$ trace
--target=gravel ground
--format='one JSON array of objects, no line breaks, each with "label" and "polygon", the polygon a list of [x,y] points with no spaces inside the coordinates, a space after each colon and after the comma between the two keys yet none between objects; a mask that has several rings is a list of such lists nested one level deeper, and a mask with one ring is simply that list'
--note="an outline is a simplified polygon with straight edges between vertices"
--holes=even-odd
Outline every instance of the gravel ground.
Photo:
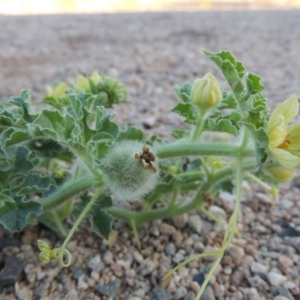
[{"label": "gravel ground", "polygon": [[[238,59],[242,60],[250,71],[261,75],[267,88],[266,94],[272,107],[295,92],[300,96],[300,11],[254,11],[134,14],[9,17],[0,16],[0,67],[0,99],[5,99],[13,95],[17,95],[22,88],[31,88],[33,100],[38,106],[46,85],[71,77],[80,72],[90,74],[94,69],[119,77],[129,90],[130,105],[121,105],[115,109],[117,121],[141,127],[143,123],[148,123],[151,131],[166,137],[171,129],[183,126],[182,120],[170,112],[177,100],[171,86],[193,80],[207,72],[218,73],[214,66],[201,53],[201,48],[217,51],[227,49],[233,52]],[[143,250],[138,253],[131,230],[117,221],[111,238],[108,243],[93,235],[84,225],[78,230],[68,248],[73,254],[74,262],[70,268],[62,269],[55,260],[48,265],[39,263],[36,242],[38,238],[48,239],[51,244],[60,242],[56,236],[43,227],[30,227],[20,234],[11,237],[4,231],[0,229],[0,263],[3,268],[0,275],[0,285],[8,279],[16,283],[0,288],[0,299],[83,299],[158,300],[177,299],[192,300],[211,264],[209,260],[199,260],[178,271],[171,281],[161,283],[160,279],[171,268],[190,255],[220,246],[224,230],[196,212],[178,218],[154,222],[139,230]],[[300,179],[296,178],[292,183],[284,185],[277,204],[257,186],[245,181],[242,212],[239,223],[241,233],[227,252],[202,299],[254,299],[300,299],[300,201]],[[224,219],[230,215],[234,204],[230,195],[222,194],[208,210]],[[71,227],[69,220],[65,226]]]}]

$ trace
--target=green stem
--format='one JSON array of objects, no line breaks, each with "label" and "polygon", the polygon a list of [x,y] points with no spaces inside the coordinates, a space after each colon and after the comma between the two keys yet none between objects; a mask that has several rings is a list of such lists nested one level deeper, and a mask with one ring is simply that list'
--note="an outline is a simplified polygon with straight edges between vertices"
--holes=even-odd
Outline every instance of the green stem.
[{"label": "green stem", "polygon": [[198,140],[200,136],[203,131],[206,119],[207,119],[207,114],[205,113],[203,114],[199,114],[194,130],[192,136],[191,141],[196,141]]},{"label": "green stem", "polygon": [[165,275],[162,279],[163,282],[166,279],[179,269],[187,264],[191,262],[199,259],[205,257],[218,256],[220,252],[220,250],[216,250],[218,251],[208,252],[207,252],[195,255],[187,259],[179,264]]},{"label": "green stem", "polygon": [[220,262],[223,257],[224,252],[220,252],[222,253],[218,254],[218,258],[217,258],[209,272],[204,281],[201,285],[201,287],[199,291],[196,296],[195,300],[200,300],[200,298],[202,295],[211,277],[217,268]]},{"label": "green stem", "polygon": [[50,213],[58,228],[60,232],[63,236],[66,236],[66,232],[62,224],[62,221],[59,219],[57,211],[53,211],[55,210],[48,212]]},{"label": "green stem", "polygon": [[177,205],[175,205],[180,189],[181,188],[177,185],[175,185],[171,201],[169,207],[173,208]]},{"label": "green stem", "polygon": [[107,212],[117,218],[122,219],[129,223],[131,219],[135,220],[137,225],[147,222],[152,221],[157,219],[168,218],[185,213],[197,207],[201,201],[203,193],[208,191],[216,182],[223,180],[223,178],[227,178],[227,175],[232,173],[232,168],[228,167],[223,169],[222,169],[215,173],[213,178],[208,182],[208,181],[203,182],[193,200],[185,205],[172,207],[167,207],[162,209],[150,210],[145,210],[136,212],[134,211],[126,211],[117,207],[111,207],[106,210]]},{"label": "green stem", "polygon": [[92,174],[96,177],[99,176],[99,172],[95,169],[88,158],[90,155],[90,154],[86,152],[86,151],[83,147],[79,145],[75,146],[68,144],[63,145],[65,146],[71,150],[82,162],[90,172]]},{"label": "green stem", "polygon": [[[237,144],[232,144],[210,143],[201,144],[192,142],[186,142],[183,144],[175,143],[167,145],[163,145],[159,146],[153,148],[153,152],[155,152],[158,157],[162,159],[164,158],[168,158],[180,156],[223,156],[236,157],[237,153],[240,152],[241,145]],[[244,149],[243,152],[243,157],[251,156],[255,156],[255,153],[254,149]]]},{"label": "green stem", "polygon": [[232,241],[235,231],[237,223],[239,210],[241,202],[242,188],[242,158],[244,146],[245,148],[247,144],[247,133],[245,133],[243,139],[240,150],[237,154],[236,163],[236,201],[234,211],[230,219],[229,224],[225,233],[220,251],[217,259],[214,263],[210,271],[207,275],[199,291],[196,296],[195,300],[199,300],[203,293],[208,283],[224,255],[225,252],[228,246]]},{"label": "green stem", "polygon": [[40,203],[43,207],[44,212],[47,212],[55,208],[71,198],[72,197],[82,192],[94,184],[94,176],[88,173],[83,177],[76,180],[69,180],[56,191],[40,201]]},{"label": "green stem", "polygon": [[198,206],[199,211],[201,212],[211,219],[218,224],[222,223],[221,222],[220,219],[219,219],[215,216],[209,212],[209,211],[204,208],[203,204],[202,204]]},{"label": "green stem", "polygon": [[246,174],[246,178],[247,177],[253,181],[257,183],[263,187],[268,191],[271,191],[272,189],[272,187],[267,184],[251,173],[250,172],[246,172],[245,176]]},{"label": "green stem", "polygon": [[[104,189],[103,187],[102,187],[98,189],[90,201],[81,213],[79,217],[76,221],[72,228],[68,234],[61,247],[59,247],[61,255],[62,254],[63,254],[67,245],[72,237],[74,233],[80,224],[94,204],[100,195],[103,193]],[[62,260],[62,256],[61,258],[61,262],[63,266],[68,266],[71,262],[70,260],[66,265]]]},{"label": "green stem", "polygon": [[141,250],[141,245],[140,240],[139,238],[137,229],[135,220],[134,219],[130,219],[130,225],[133,231],[135,239],[137,245],[139,250]]}]

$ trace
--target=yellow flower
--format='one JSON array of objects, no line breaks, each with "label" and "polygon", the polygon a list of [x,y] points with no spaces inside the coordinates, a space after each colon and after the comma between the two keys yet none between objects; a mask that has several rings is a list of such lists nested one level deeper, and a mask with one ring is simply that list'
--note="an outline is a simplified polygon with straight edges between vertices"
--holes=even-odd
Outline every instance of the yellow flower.
[{"label": "yellow flower", "polygon": [[292,97],[286,100],[273,111],[268,121],[266,131],[269,141],[268,147],[271,153],[275,158],[280,165],[288,169],[292,169],[300,165],[300,122],[292,125],[287,125],[298,115],[299,105],[296,95],[293,95]]},{"label": "yellow flower", "polygon": [[269,171],[277,181],[283,183],[281,182],[286,182],[290,180],[294,177],[295,173],[295,171],[294,169],[290,169],[284,168],[280,166],[278,167],[272,167]]}]

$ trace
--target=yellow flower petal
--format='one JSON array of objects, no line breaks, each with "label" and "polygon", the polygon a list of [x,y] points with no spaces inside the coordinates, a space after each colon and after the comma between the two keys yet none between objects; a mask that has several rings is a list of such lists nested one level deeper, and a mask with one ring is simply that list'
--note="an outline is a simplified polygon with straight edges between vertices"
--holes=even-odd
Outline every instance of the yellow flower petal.
[{"label": "yellow flower petal", "polygon": [[293,94],[290,98],[286,100],[273,111],[270,118],[277,118],[278,115],[283,115],[285,122],[286,127],[290,121],[291,122],[298,114],[299,107],[299,103],[295,94]]},{"label": "yellow flower petal", "polygon": [[293,169],[288,169],[281,167],[274,167],[269,170],[270,172],[275,178],[278,182],[285,182],[290,180],[294,177],[295,173],[295,170]]},{"label": "yellow flower petal", "polygon": [[294,124],[288,127],[288,131],[290,134],[288,138],[290,139],[291,143],[290,147],[289,145],[289,150],[300,150],[300,123],[296,123],[298,124]]},{"label": "yellow flower petal", "polygon": [[296,168],[300,163],[300,158],[296,156],[285,150],[278,148],[269,148],[271,152],[276,159],[280,165],[286,168],[291,169]]},{"label": "yellow flower petal", "polygon": [[277,147],[283,143],[287,135],[287,132],[285,124],[285,120],[283,116],[281,115],[277,115],[276,118],[270,118],[268,123],[266,132],[268,136],[269,140],[269,147],[273,148]]}]

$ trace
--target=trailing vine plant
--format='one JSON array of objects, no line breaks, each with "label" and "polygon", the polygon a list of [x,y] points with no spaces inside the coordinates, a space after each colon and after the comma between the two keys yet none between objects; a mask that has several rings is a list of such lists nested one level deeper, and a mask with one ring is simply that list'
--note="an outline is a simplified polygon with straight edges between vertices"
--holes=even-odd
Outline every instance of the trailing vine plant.
[{"label": "trailing vine plant", "polygon": [[[180,102],[172,110],[184,118],[187,129],[174,129],[171,133],[173,140],[164,142],[156,135],[147,138],[142,130],[129,126],[118,126],[113,120],[113,115],[106,110],[116,104],[127,102],[126,90],[118,80],[95,72],[90,76],[79,76],[70,84],[64,82],[47,89],[48,95],[42,101],[51,107],[36,113],[31,105],[29,90],[23,90],[18,97],[13,97],[6,103],[0,102],[0,222],[10,232],[18,232],[30,224],[42,223],[66,237],[61,246],[53,249],[44,241],[38,241],[41,262],[47,263],[52,259],[59,259],[63,266],[71,265],[71,254],[66,247],[76,229],[84,218],[88,218],[94,232],[107,239],[111,231],[114,218],[122,219],[132,227],[138,243],[137,228],[146,222],[164,218],[169,218],[196,209],[217,221],[205,208],[205,198],[216,197],[220,191],[234,192],[236,196],[235,207],[228,223],[220,250],[202,253],[189,258],[174,268],[166,277],[190,261],[209,256],[214,257],[215,261],[195,299],[199,299],[237,231],[237,223],[241,200],[241,184],[244,177],[262,184],[272,194],[276,194],[277,183],[290,180],[300,164],[300,123],[290,123],[298,114],[298,101],[295,95],[287,99],[270,114],[259,76],[246,71],[245,66],[228,51],[213,53],[204,50],[205,55],[216,64],[228,83],[228,88],[222,87],[216,78],[210,74],[180,87],[174,86]],[[129,211],[118,206],[119,201],[143,200],[143,208],[139,211]],[[63,222],[72,212],[77,218],[70,232],[66,235]]]}]

